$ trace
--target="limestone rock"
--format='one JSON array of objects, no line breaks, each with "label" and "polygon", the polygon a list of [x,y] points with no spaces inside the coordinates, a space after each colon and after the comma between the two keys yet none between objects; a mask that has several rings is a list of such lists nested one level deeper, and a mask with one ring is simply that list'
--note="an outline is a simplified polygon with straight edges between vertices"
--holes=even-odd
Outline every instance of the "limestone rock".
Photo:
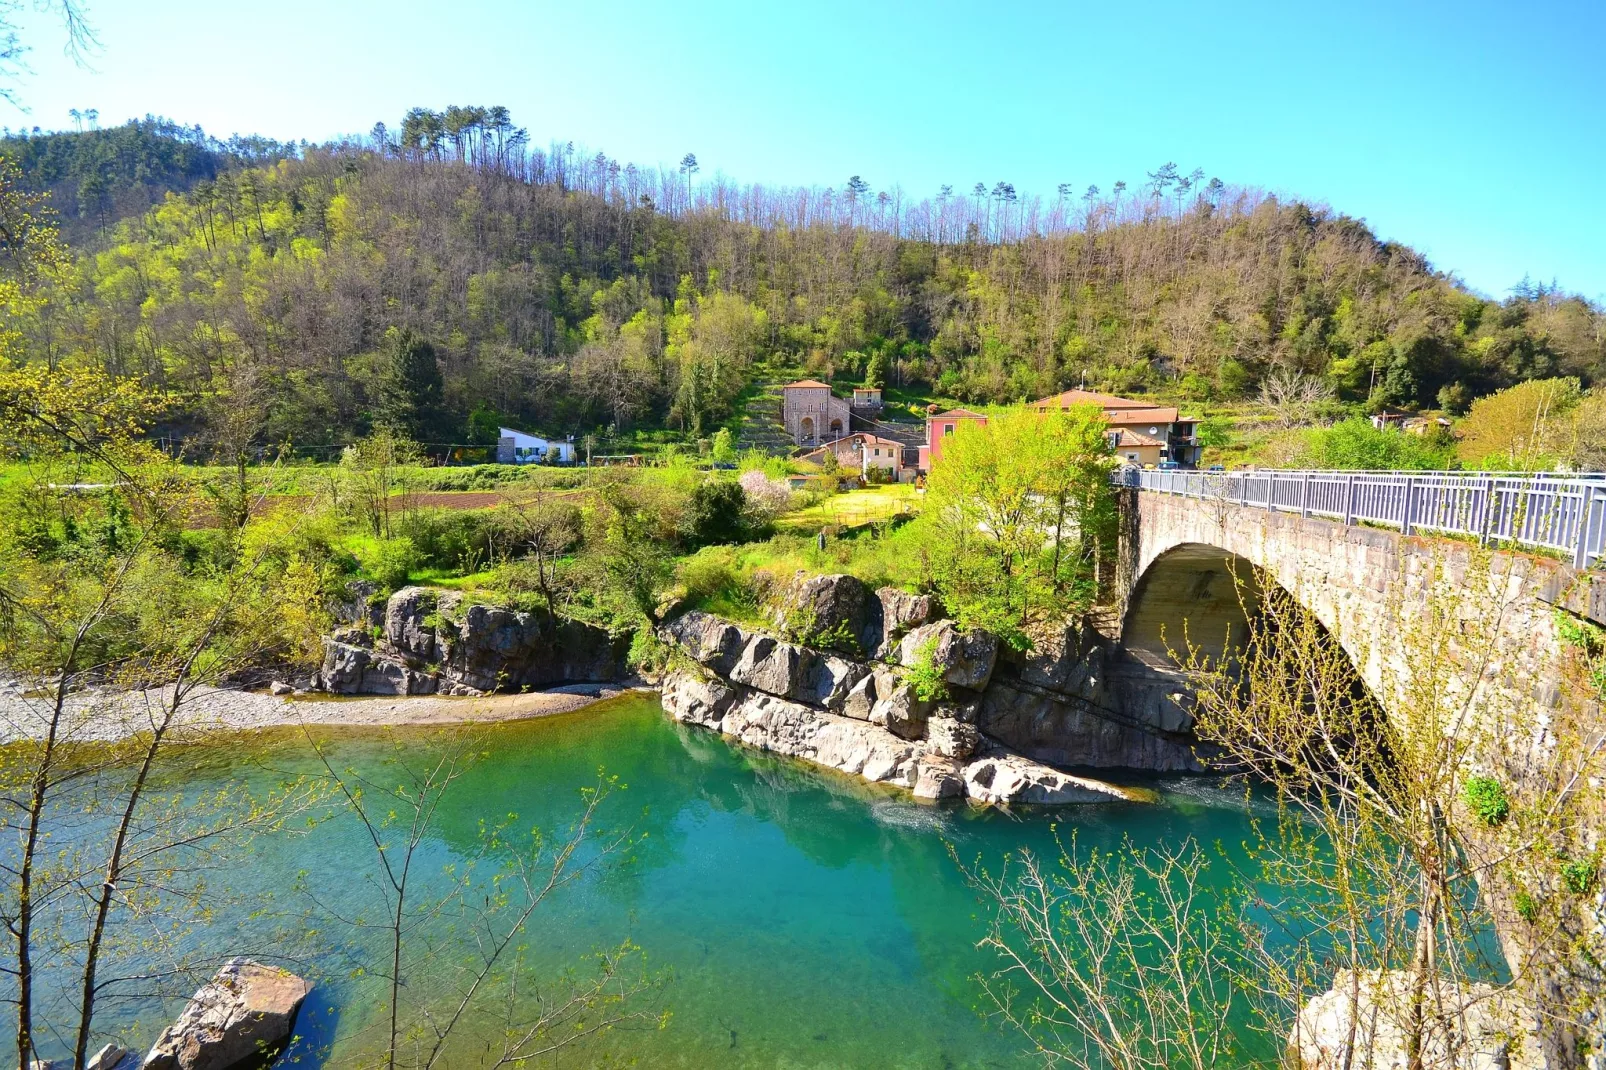
[{"label": "limestone rock", "polygon": [[872,673],[865,676],[854,685],[845,698],[840,712],[844,715],[855,719],[868,721],[875,703],[877,694],[876,676]]},{"label": "limestone rock", "polygon": [[386,645],[390,652],[410,661],[422,664],[432,663],[437,660],[437,647],[434,623],[430,619],[437,609],[437,592],[424,587],[410,586],[396,591],[387,602],[384,619],[384,635]]},{"label": "limestone rock", "polygon": [[[1359,975],[1343,969],[1336,974],[1333,988],[1310,999],[1298,1014],[1288,1041],[1288,1062],[1305,1070],[1338,1070],[1345,1065],[1383,1070],[1405,1070],[1409,1063],[1406,1042],[1411,986],[1407,971],[1363,971]],[[1538,1040],[1520,1024],[1533,1016],[1522,1012],[1512,993],[1484,984],[1467,984],[1444,979],[1431,984],[1426,1005],[1431,1009],[1423,1037],[1422,1064],[1435,1070],[1537,1070],[1546,1065]],[[1357,1010],[1353,1051],[1346,1061],[1351,1034],[1352,1010]]]},{"label": "limestone rock", "polygon": [[872,607],[872,618],[879,616],[879,620],[872,620],[871,634],[867,634],[865,648],[874,657],[880,659],[893,656],[902,637],[910,630],[926,625],[939,615],[940,610],[933,596],[912,594],[893,587],[882,587],[875,592],[876,603]]},{"label": "limestone rock", "polygon": [[950,757],[928,755],[919,762],[918,771],[912,791],[917,798],[936,799],[952,797],[963,797],[966,793],[966,782],[963,775],[962,763]]},{"label": "limestone rock", "polygon": [[869,721],[905,739],[919,739],[924,737],[929,708],[929,704],[918,699],[911,688],[906,684],[899,683],[890,693],[876,701],[870,712]]},{"label": "limestone rock", "polygon": [[737,692],[721,681],[704,679],[692,672],[676,671],[669,674],[661,685],[661,702],[665,710],[677,721],[715,727],[737,697]]},{"label": "limestone rock", "polygon": [[907,787],[912,786],[919,748],[867,723],[829,713],[760,692],[750,692],[728,710],[720,724],[721,731],[750,746],[803,759],[863,777],[868,780],[894,783]]},{"label": "limestone rock", "polygon": [[933,660],[949,684],[976,691],[984,690],[990,680],[997,656],[998,646],[996,637],[981,631],[961,632],[952,620],[943,620],[914,629],[905,636],[899,646],[899,662],[906,667],[913,666],[919,660],[922,650],[931,644]]},{"label": "limestone rock", "polygon": [[803,691],[804,672],[814,655],[805,648],[764,635],[755,635],[750,638],[729,674],[731,682],[756,689],[778,697],[790,697]]},{"label": "limestone rock", "polygon": [[85,1065],[85,1070],[132,1070],[138,1063],[138,1059],[127,1050],[113,1043],[109,1043],[89,1057]]},{"label": "limestone rock", "polygon": [[1152,795],[1089,778],[1073,776],[1008,752],[994,752],[964,766],[963,775],[969,797],[979,802],[998,805],[1025,804],[1053,804],[1125,801],[1148,801]]},{"label": "limestone rock", "polygon": [[870,671],[868,665],[827,654],[811,658],[801,678],[801,686],[794,695],[801,700],[836,711],[841,712],[850,693],[862,681],[868,677]]},{"label": "limestone rock", "polygon": [[871,595],[865,584],[853,576],[843,574],[798,576],[783,597],[779,623],[786,626],[805,629],[809,637],[806,641],[857,654],[866,628]]},{"label": "limestone rock", "polygon": [[370,657],[369,650],[331,638],[325,638],[323,642],[324,652],[323,662],[317,674],[318,684],[323,690],[340,694],[357,693],[360,689],[363,675]]},{"label": "limestone rock", "polygon": [[700,611],[690,611],[665,624],[666,635],[691,657],[718,675],[728,675],[749,639],[737,625]]},{"label": "limestone rock", "polygon": [[269,693],[276,696],[283,696],[292,694],[296,689],[284,681],[276,680],[269,685]]},{"label": "limestone rock", "polygon": [[1123,768],[1162,772],[1199,771],[1203,770],[1189,737],[1164,733],[1148,725],[1134,723],[1118,711],[1107,710],[1070,697],[1026,689],[1023,685],[1000,678],[993,680],[979,701],[978,727],[982,733],[1035,760],[1066,766],[1097,768]]},{"label": "limestone rock", "polygon": [[927,738],[935,754],[954,759],[968,759],[977,751],[981,739],[975,726],[950,716],[932,716],[927,725]]},{"label": "limestone rock", "polygon": [[253,1065],[264,1053],[277,1052],[290,1038],[297,1013],[312,984],[286,971],[238,957],[225,964],[213,979],[197,991],[177,1020],[162,1033],[144,1061],[144,1070],[229,1070],[244,1065]]},{"label": "limestone rock", "polygon": [[1089,700],[1097,697],[1103,678],[1105,651],[1098,635],[1082,618],[1067,622],[1058,630],[1038,640],[1033,649],[1019,656],[1018,677],[1027,683]]},{"label": "limestone rock", "polygon": [[564,683],[613,681],[624,675],[623,659],[627,638],[612,636],[605,630],[586,623],[541,612],[528,613],[479,603],[463,608],[442,597],[439,610],[444,622],[438,634],[440,659],[447,679],[482,691],[513,690]]}]

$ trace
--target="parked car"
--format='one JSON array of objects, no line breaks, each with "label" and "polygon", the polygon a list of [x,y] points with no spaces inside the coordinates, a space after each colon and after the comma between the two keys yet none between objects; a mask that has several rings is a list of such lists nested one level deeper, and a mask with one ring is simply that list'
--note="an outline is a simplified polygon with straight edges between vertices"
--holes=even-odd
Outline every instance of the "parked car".
[{"label": "parked car", "polygon": [[1159,461],[1158,469],[1164,471],[1169,471],[1178,470],[1182,467],[1179,463],[1173,460]]}]

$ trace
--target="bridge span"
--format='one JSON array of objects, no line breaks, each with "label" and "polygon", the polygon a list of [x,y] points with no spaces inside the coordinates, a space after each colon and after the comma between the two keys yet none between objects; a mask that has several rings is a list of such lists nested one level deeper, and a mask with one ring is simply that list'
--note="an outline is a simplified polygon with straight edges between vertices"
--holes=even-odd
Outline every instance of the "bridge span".
[{"label": "bridge span", "polygon": [[1231,636],[1241,636],[1258,597],[1254,584],[1264,576],[1290,592],[1348,651],[1363,679],[1388,706],[1388,683],[1410,676],[1398,638],[1429,605],[1428,587],[1476,574],[1491,589],[1467,604],[1499,605],[1501,677],[1526,680],[1547,707],[1561,702],[1563,646],[1555,615],[1556,608],[1606,624],[1606,587],[1588,567],[1606,555],[1606,477],[1524,477],[1458,473],[1242,472],[1147,472],[1128,473],[1123,480],[1123,526],[1116,584],[1121,642],[1132,654],[1159,670],[1174,664],[1171,653],[1187,643],[1219,655]]}]

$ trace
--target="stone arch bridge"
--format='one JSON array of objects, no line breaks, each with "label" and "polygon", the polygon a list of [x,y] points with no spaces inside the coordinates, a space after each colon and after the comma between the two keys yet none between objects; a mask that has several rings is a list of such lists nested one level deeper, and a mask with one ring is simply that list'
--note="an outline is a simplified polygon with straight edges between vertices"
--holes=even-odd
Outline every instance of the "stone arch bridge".
[{"label": "stone arch bridge", "polygon": [[[1606,534],[1606,480],[1511,479],[1507,487],[1484,475],[1340,473],[1181,473],[1136,472],[1122,491],[1122,547],[1116,573],[1117,637],[1131,655],[1157,672],[1171,671],[1183,643],[1219,655],[1231,636],[1240,636],[1257,599],[1256,578],[1265,577],[1291,593],[1350,654],[1364,682],[1388,705],[1386,680],[1399,680],[1400,634],[1427,605],[1429,584],[1477,579],[1491,588],[1486,597],[1467,600],[1500,610],[1497,674],[1530,682],[1541,702],[1552,707],[1562,700],[1558,666],[1563,652],[1555,609],[1606,624],[1606,582],[1595,582],[1589,566],[1601,557]],[[1473,564],[1479,542],[1500,544],[1481,569]]]}]

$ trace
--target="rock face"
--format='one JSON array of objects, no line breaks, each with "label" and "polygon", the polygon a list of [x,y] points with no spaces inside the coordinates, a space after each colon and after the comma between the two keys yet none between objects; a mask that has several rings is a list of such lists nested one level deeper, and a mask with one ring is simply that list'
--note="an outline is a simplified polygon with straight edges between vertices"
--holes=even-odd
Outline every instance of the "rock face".
[{"label": "rock face", "polygon": [[961,632],[953,621],[945,619],[913,629],[901,640],[898,650],[898,660],[905,667],[914,666],[928,647],[935,665],[950,685],[975,691],[983,691],[991,678],[998,652],[997,638],[985,632]]},{"label": "rock face", "polygon": [[280,1051],[291,1035],[296,1015],[311,986],[309,982],[285,971],[239,957],[226,963],[212,980],[198,990],[175,1022],[160,1036],[143,1063],[144,1070],[225,1070],[262,1064],[263,1055]]},{"label": "rock face", "polygon": [[869,620],[870,605],[874,600],[868,588],[857,578],[844,574],[799,576],[783,596],[779,623],[813,637],[810,641],[828,648],[855,654],[860,653]]},{"label": "rock face", "polygon": [[[1304,1070],[1339,1070],[1347,1066],[1386,1070],[1407,1070],[1407,1029],[1411,992],[1410,977],[1403,971],[1338,971],[1333,988],[1310,999],[1299,1013],[1288,1040],[1287,1062]],[[1485,984],[1462,984],[1446,979],[1430,986],[1426,1005],[1436,1010],[1427,1017],[1422,1046],[1422,1065],[1437,1070],[1538,1070],[1547,1064],[1537,1042],[1522,1022],[1533,1017],[1516,1005],[1511,994]]]},{"label": "rock face", "polygon": [[372,648],[362,644],[365,636],[355,628],[325,640],[324,660],[316,679],[319,687],[328,692],[412,695],[438,692],[471,693],[549,686],[561,683],[614,681],[623,677],[626,640],[579,621],[479,604],[466,604],[461,594],[408,586],[392,595],[385,607],[380,643]]},{"label": "rock face", "polygon": [[[691,660],[663,681],[663,706],[677,720],[721,731],[748,744],[911,789],[924,798],[967,796],[979,802],[1056,804],[1150,797],[1066,772],[1053,766],[1177,771],[1199,769],[1186,731],[1167,731],[1105,706],[1106,653],[1096,633],[1080,624],[1069,626],[1026,655],[1003,658],[993,635],[961,631],[951,619],[929,619],[939,610],[932,599],[885,588],[870,599],[864,647],[885,652],[886,661],[862,661],[755,631],[701,612],[688,612],[662,626],[661,635]],[[852,577],[821,577],[795,585],[816,613],[833,613],[839,634],[860,606]],[[940,703],[921,700],[906,676],[909,669],[929,657],[951,691]]]}]

